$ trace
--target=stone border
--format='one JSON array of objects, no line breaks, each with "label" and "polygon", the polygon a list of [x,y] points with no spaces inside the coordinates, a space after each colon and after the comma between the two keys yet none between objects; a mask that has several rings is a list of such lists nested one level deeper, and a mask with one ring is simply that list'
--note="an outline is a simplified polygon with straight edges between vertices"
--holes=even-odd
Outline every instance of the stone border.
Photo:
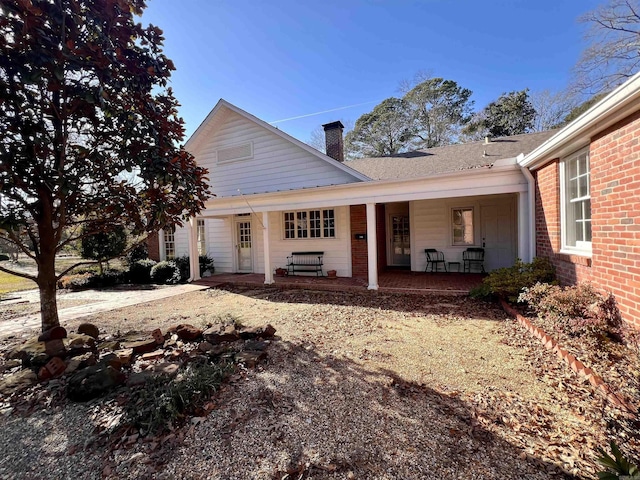
[{"label": "stone border", "polygon": [[614,392],[612,388],[604,382],[603,378],[595,373],[591,368],[587,367],[579,360],[565,349],[553,338],[540,328],[534,325],[526,318],[520,314],[510,305],[505,301],[501,299],[501,304],[506,313],[514,317],[526,330],[539,339],[546,349],[556,353],[559,359],[563,360],[573,371],[582,377],[587,379],[594,388],[607,398],[609,402],[629,413],[634,414],[638,413],[637,409],[631,404],[627,402]]}]

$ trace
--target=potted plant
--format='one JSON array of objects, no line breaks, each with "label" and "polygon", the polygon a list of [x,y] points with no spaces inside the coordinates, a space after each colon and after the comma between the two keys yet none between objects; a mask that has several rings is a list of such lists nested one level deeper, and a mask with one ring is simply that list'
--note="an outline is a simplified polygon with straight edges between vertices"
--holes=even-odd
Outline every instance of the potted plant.
[{"label": "potted plant", "polygon": [[335,270],[328,270],[327,273],[328,278],[337,278],[337,271]]},{"label": "potted plant", "polygon": [[284,277],[287,273],[287,271],[285,268],[277,267],[275,270],[275,272],[276,276],[280,277]]}]

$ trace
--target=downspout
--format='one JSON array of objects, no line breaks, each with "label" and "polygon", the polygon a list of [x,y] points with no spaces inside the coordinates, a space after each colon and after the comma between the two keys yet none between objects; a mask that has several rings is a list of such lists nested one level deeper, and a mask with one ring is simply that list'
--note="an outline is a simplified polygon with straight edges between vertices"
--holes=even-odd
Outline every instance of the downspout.
[{"label": "downspout", "polygon": [[520,162],[524,159],[524,155],[522,152],[516,159],[517,162],[523,174],[527,181],[528,185],[529,220],[529,248],[530,262],[536,257],[536,243],[535,218],[536,214],[535,207],[535,180],[529,169],[526,167],[522,166]]}]

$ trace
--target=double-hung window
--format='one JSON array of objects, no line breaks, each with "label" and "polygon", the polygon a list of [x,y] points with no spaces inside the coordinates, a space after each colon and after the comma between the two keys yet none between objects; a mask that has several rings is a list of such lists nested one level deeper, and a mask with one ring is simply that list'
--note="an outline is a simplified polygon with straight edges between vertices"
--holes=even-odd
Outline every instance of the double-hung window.
[{"label": "double-hung window", "polygon": [[335,214],[333,209],[284,212],[284,239],[290,239],[329,238],[335,238]]},{"label": "double-hung window", "polygon": [[175,228],[168,228],[164,230],[164,242],[165,260],[171,260],[175,259]]},{"label": "double-hung window", "polygon": [[197,219],[197,244],[198,254],[202,256],[207,254],[206,242],[205,225],[205,219]]},{"label": "double-hung window", "polygon": [[591,242],[592,238],[591,227],[590,173],[589,152],[587,147],[562,160],[561,194],[562,210],[562,245],[563,249],[580,253],[591,253]]}]

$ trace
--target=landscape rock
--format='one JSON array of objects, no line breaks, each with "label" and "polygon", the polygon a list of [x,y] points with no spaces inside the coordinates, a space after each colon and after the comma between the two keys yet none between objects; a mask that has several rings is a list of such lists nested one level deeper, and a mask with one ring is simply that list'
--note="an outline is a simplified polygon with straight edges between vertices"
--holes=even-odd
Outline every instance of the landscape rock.
[{"label": "landscape rock", "polygon": [[145,384],[147,382],[154,377],[153,372],[149,371],[144,371],[140,372],[134,372],[130,374],[126,381],[126,387],[133,387]]},{"label": "landscape rock", "polygon": [[153,360],[161,358],[165,357],[164,356],[164,350],[155,350],[155,351],[143,354],[141,358],[145,361]]},{"label": "landscape rock", "polygon": [[177,373],[180,367],[180,364],[176,362],[163,362],[153,366],[150,370],[152,372],[159,375],[166,375],[170,377],[174,377]]},{"label": "landscape rock", "polygon": [[93,324],[89,323],[82,323],[82,324],[78,326],[77,333],[82,334],[90,336],[95,339],[98,339],[100,332],[98,328],[98,327]]},{"label": "landscape rock", "polygon": [[63,339],[67,337],[67,332],[65,328],[60,326],[57,326],[43,332],[38,338],[38,341],[43,341],[56,340]]},{"label": "landscape rock", "polygon": [[59,356],[63,356],[66,354],[66,350],[64,342],[62,339],[55,339],[53,340],[49,340],[45,342],[45,353],[50,357]]},{"label": "landscape rock", "polygon": [[258,363],[266,358],[267,353],[263,351],[243,351],[236,354],[235,358],[238,363],[243,363],[249,368],[254,368]]},{"label": "landscape rock", "polygon": [[113,352],[118,358],[122,366],[127,366],[131,365],[132,360],[133,356],[133,349],[128,348],[130,349],[120,349]]},{"label": "landscape rock", "polygon": [[120,371],[123,365],[119,358],[116,354],[112,352],[104,356],[100,359],[100,363],[106,364],[107,365],[119,371]]},{"label": "landscape rock", "polygon": [[89,335],[83,334],[70,334],[65,343],[69,349],[80,350],[91,350],[95,348],[95,338]]},{"label": "landscape rock", "polygon": [[113,351],[118,350],[122,347],[121,346],[119,341],[106,341],[99,344],[98,347],[101,350],[109,350]]},{"label": "landscape rock", "polygon": [[164,335],[163,335],[161,330],[159,329],[154,329],[156,330],[152,331],[152,336],[155,340],[158,345],[160,345],[164,344],[165,340]]},{"label": "landscape rock", "polygon": [[233,342],[239,340],[240,336],[236,330],[232,325],[228,325],[221,330],[217,327],[211,327],[203,332],[203,335],[208,342],[215,345],[220,343],[227,342]]},{"label": "landscape rock", "polygon": [[151,338],[152,339],[147,339],[129,342],[125,342],[120,345],[125,349],[132,349],[134,354],[141,354],[150,352],[156,349],[157,345],[155,339]]},{"label": "landscape rock", "polygon": [[250,340],[246,342],[244,346],[244,350],[263,351],[267,349],[271,342],[267,341]]},{"label": "landscape rock", "polygon": [[120,384],[124,382],[124,375],[115,369],[105,364],[100,363],[76,372],[70,377],[67,388],[67,396],[73,401],[81,402],[90,400],[104,395]]},{"label": "landscape rock", "polygon": [[241,330],[239,334],[242,339],[252,339],[261,337],[262,338],[269,338],[275,336],[276,330],[272,325],[268,324],[262,327],[246,327]]},{"label": "landscape rock", "polygon": [[18,367],[22,365],[22,361],[18,359],[14,359],[6,362],[2,365],[0,365],[0,373],[2,373],[13,368]]},{"label": "landscape rock", "polygon": [[176,326],[175,331],[179,338],[185,341],[192,341],[197,339],[203,334],[202,330],[192,325],[188,324],[181,324]]},{"label": "landscape rock", "polygon": [[198,345],[198,349],[203,352],[206,353],[211,351],[214,349],[214,345],[207,341],[203,341]]},{"label": "landscape rock", "polygon": [[37,376],[31,369],[24,369],[6,376],[0,379],[0,394],[8,396],[12,394],[17,393],[29,387],[37,381]]}]

